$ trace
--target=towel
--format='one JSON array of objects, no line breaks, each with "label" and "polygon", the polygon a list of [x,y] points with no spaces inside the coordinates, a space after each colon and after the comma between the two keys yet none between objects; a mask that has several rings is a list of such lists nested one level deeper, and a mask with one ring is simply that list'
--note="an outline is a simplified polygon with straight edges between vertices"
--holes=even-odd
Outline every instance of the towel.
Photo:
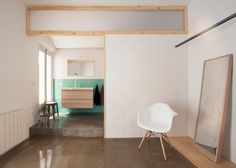
[{"label": "towel", "polygon": [[94,104],[97,105],[101,105],[100,95],[98,85],[96,85],[94,96]]},{"label": "towel", "polygon": [[104,86],[103,84],[100,92],[100,99],[101,105],[104,105]]}]

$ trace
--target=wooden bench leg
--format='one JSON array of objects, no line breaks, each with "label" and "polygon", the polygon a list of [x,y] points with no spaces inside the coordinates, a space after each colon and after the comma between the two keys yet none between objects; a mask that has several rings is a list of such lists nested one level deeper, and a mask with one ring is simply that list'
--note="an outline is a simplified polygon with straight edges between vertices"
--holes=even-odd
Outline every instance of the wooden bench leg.
[{"label": "wooden bench leg", "polygon": [[56,103],[57,115],[59,120],[59,112],[58,107],[58,103]]},{"label": "wooden bench leg", "polygon": [[52,105],[52,110],[53,118],[55,121],[55,107],[56,109],[55,105]]}]

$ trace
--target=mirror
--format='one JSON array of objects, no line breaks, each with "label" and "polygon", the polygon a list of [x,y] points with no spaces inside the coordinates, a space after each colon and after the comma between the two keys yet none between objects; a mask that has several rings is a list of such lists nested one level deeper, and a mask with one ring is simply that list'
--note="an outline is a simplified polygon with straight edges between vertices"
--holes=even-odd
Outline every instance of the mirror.
[{"label": "mirror", "polygon": [[220,57],[205,61],[204,64],[200,101],[198,112],[198,118],[195,133],[194,143],[194,147],[205,155],[213,161],[218,162],[220,158],[224,126],[228,104],[228,100],[229,96],[231,79],[232,63],[232,55],[228,55],[226,56]]},{"label": "mirror", "polygon": [[90,76],[94,76],[95,63],[94,61],[86,60],[68,60],[67,63],[67,68],[68,76],[83,76],[87,77]]}]

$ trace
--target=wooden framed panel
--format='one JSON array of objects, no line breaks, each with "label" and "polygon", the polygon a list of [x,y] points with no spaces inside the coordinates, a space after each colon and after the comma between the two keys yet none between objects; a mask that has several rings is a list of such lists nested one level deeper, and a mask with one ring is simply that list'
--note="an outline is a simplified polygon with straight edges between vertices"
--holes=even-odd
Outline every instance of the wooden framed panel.
[{"label": "wooden framed panel", "polygon": [[231,83],[232,64],[233,54],[224,56],[204,61],[204,64],[202,80],[202,85],[200,99],[199,107],[198,118],[195,131],[194,144],[195,149],[196,149],[202,153],[210,159],[218,163],[220,159],[222,143],[223,139],[225,122],[229,104],[228,103],[230,89]]},{"label": "wooden framed panel", "polygon": [[[26,17],[26,29],[28,35],[46,35],[44,36],[53,35],[61,35],[65,36],[72,35],[94,35],[117,34],[186,34],[188,25],[187,20],[187,7],[183,6],[33,6],[27,8]],[[45,15],[44,19],[35,19],[38,25],[39,20],[43,20],[43,22],[47,22],[53,24],[52,28],[46,28],[41,25],[41,30],[37,30],[37,24],[35,28],[35,23],[32,24],[32,17],[36,17],[40,15]],[[70,20],[70,16],[75,16],[81,20],[75,23],[74,30],[71,30],[66,26],[72,23],[67,21]],[[72,15],[66,17],[64,23],[62,18],[69,13]],[[101,24],[95,23],[97,20],[102,21]],[[64,25],[61,27],[53,27],[55,25]],[[57,24],[60,20],[62,24]],[[111,15],[115,15],[113,19]],[[110,21],[106,23],[107,19]],[[56,15],[59,18],[55,18]],[[62,15],[63,17],[58,16]],[[88,18],[90,17],[94,19]]]}]

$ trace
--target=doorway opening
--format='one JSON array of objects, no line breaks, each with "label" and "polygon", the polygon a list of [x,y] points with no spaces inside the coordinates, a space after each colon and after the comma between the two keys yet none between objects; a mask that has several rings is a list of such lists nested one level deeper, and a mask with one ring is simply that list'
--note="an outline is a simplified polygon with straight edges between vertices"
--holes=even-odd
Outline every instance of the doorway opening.
[{"label": "doorway opening", "polygon": [[105,57],[104,36],[53,36],[48,37],[55,47],[55,51],[50,55],[48,50],[39,50],[39,104],[50,101],[57,102],[59,114],[59,119],[50,118],[49,125],[46,126],[39,123],[32,127],[30,130],[31,135],[44,135],[78,137],[104,137],[104,115],[105,103],[104,98],[105,62]]}]

